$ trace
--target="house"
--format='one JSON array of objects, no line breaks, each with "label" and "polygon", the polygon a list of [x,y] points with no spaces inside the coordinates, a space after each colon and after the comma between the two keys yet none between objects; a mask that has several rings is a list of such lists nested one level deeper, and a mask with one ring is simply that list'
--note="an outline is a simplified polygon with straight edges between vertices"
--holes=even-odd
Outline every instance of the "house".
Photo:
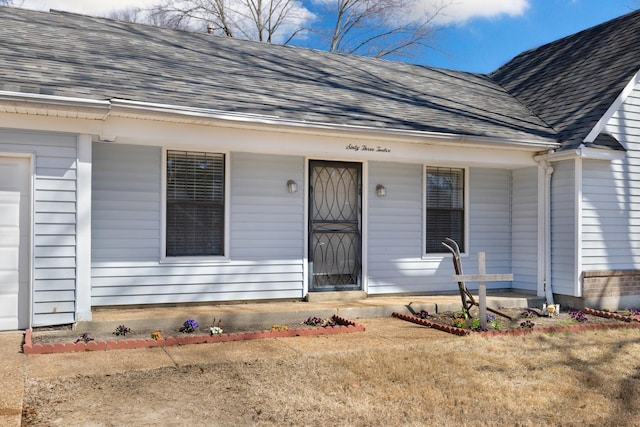
[{"label": "house", "polygon": [[435,294],[456,291],[451,260],[440,242],[452,236],[462,247],[466,272],[474,272],[478,252],[486,252],[487,272],[513,272],[514,282],[489,284],[489,289],[511,289],[552,298],[564,305],[614,308],[640,305],[640,125],[638,84],[640,12],[636,12],[522,54],[490,75],[484,75],[224,38],[54,11],[42,12],[0,7],[0,330],[88,321],[95,307],[305,298],[333,292],[348,292],[363,296],[395,294]]}]

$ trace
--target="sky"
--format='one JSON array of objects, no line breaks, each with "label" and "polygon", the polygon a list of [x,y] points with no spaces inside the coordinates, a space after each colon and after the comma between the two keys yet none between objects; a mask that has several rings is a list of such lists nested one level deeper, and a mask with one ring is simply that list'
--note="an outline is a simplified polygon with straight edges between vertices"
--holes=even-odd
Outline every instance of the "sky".
[{"label": "sky", "polygon": [[[452,0],[436,18],[439,29],[434,48],[418,58],[411,58],[409,62],[470,72],[487,73],[496,69],[520,53],[628,13],[640,6],[640,0]],[[41,10],[55,9],[91,15],[105,15],[114,9],[149,6],[157,0],[14,0],[15,4],[22,7]],[[442,0],[414,0],[416,9],[411,11],[412,15]]]}]

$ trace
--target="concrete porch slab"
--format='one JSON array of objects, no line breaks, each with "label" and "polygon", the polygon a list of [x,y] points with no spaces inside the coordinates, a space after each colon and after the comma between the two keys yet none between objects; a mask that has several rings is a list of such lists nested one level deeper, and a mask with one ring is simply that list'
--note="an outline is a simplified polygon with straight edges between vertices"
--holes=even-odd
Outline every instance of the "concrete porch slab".
[{"label": "concrete porch slab", "polygon": [[[95,332],[113,331],[118,325],[124,324],[134,330],[157,329],[166,330],[177,329],[188,319],[194,319],[202,325],[210,325],[214,319],[221,319],[223,325],[234,325],[234,327],[258,330],[269,329],[272,325],[302,322],[309,317],[329,318],[336,313],[351,320],[390,317],[393,312],[408,314],[414,314],[424,310],[431,312],[458,311],[461,307],[461,301],[458,293],[449,295],[425,296],[406,295],[400,296],[378,296],[354,299],[330,299],[306,301],[253,302],[229,304],[220,304],[100,309],[94,311],[90,322],[78,322],[73,328],[80,331],[89,330]],[[520,292],[506,291],[493,292],[489,291],[487,295],[487,305],[492,308],[513,308],[542,307],[545,298]]]}]

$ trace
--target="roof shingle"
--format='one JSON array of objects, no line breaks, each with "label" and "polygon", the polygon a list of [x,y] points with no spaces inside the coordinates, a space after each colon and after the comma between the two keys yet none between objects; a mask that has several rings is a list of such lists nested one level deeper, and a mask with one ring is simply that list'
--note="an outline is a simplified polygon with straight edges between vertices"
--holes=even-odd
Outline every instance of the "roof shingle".
[{"label": "roof shingle", "polygon": [[[566,149],[578,147],[613,103],[640,68],[640,10],[523,53],[488,76],[502,86],[522,102],[549,125],[557,131],[559,140]],[[586,146],[606,146],[612,149],[611,142],[603,145],[601,138]]]},{"label": "roof shingle", "polygon": [[0,13],[0,90],[101,100],[117,98],[152,103],[274,116],[290,120],[369,127],[373,128],[442,133],[548,143],[556,140],[553,131],[502,87],[487,76],[356,56],[232,39],[61,12],[39,12],[2,6]]}]

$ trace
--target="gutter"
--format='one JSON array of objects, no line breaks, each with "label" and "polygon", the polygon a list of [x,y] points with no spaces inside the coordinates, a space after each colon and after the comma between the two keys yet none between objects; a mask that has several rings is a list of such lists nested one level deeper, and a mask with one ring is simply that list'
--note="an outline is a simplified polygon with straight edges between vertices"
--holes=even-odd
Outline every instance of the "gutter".
[{"label": "gutter", "polygon": [[542,197],[539,196],[539,210],[538,223],[542,222],[542,227],[539,227],[538,236],[538,243],[543,249],[542,258],[543,262],[542,269],[542,284],[547,305],[553,305],[554,303],[551,279],[551,178],[554,170],[550,163],[548,154],[534,156],[534,160],[538,163],[539,169],[544,175],[542,182],[542,188],[538,188],[542,190]]},{"label": "gutter", "polygon": [[194,119],[215,120],[241,124],[243,128],[253,125],[275,126],[279,127],[281,131],[307,129],[321,130],[333,132],[351,133],[381,136],[386,136],[394,140],[405,138],[424,140],[426,138],[434,139],[442,141],[478,143],[489,145],[551,149],[560,147],[560,143],[553,141],[543,141],[531,139],[522,139],[518,140],[507,138],[486,137],[424,131],[416,131],[401,129],[382,128],[288,119],[278,116],[247,113],[240,113],[218,110],[179,106],[135,101],[112,98],[110,116],[121,116],[128,113],[147,115],[151,114],[178,117],[189,117]]},{"label": "gutter", "polygon": [[25,93],[5,91],[0,91],[0,104],[11,105],[15,107],[42,109],[71,110],[75,112],[82,111],[96,115],[103,119],[108,117],[112,102],[103,100],[93,100],[82,98],[67,97]]}]

